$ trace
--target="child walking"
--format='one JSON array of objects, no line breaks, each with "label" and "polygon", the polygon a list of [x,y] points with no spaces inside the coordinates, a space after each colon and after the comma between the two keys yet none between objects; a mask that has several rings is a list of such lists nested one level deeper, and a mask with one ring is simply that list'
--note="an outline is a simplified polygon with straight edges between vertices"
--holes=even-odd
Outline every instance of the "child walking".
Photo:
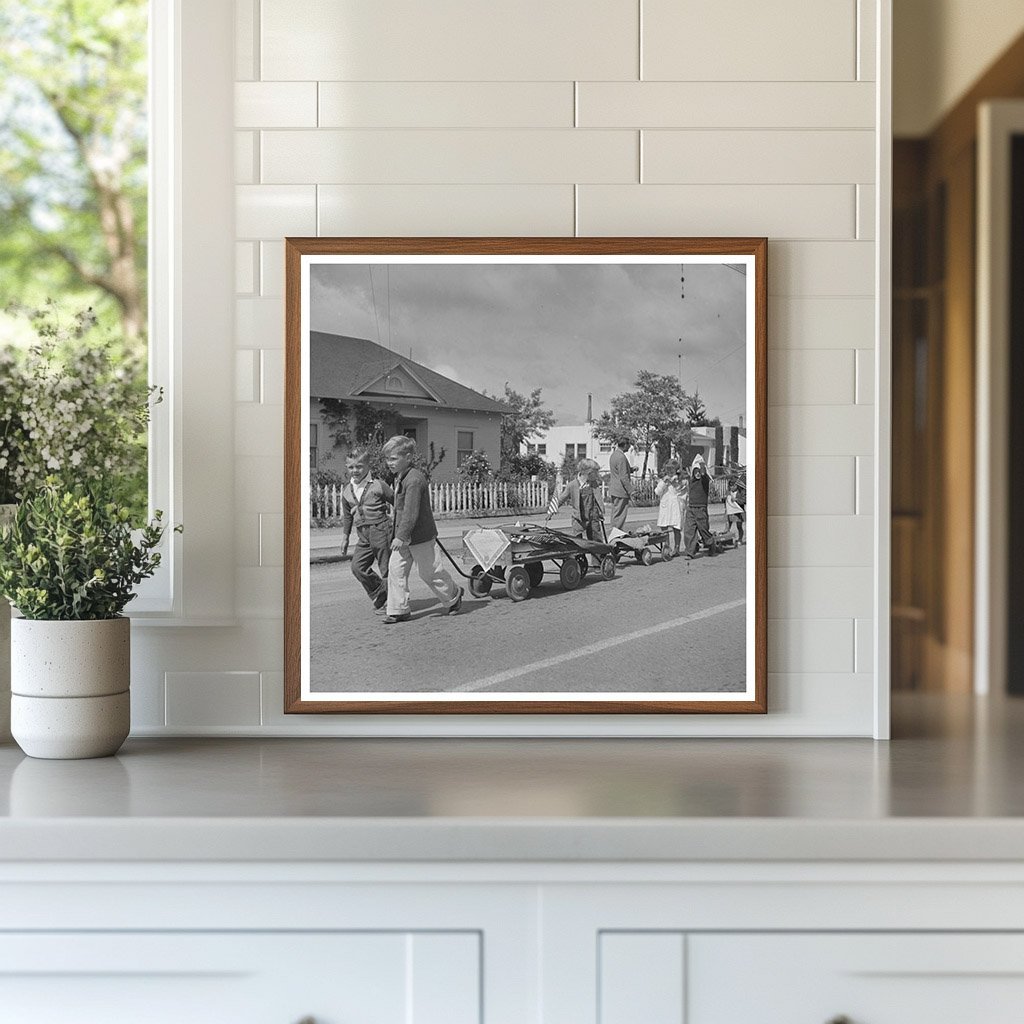
[{"label": "child walking", "polygon": [[351,532],[354,525],[357,533],[357,544],[352,556],[351,569],[354,576],[363,587],[375,609],[380,610],[386,602],[388,567],[392,538],[392,531],[389,513],[394,501],[394,493],[391,487],[382,480],[374,479],[371,473],[369,452],[364,448],[355,448],[346,455],[346,468],[350,477],[342,490],[343,532],[342,557],[348,553]]},{"label": "child walking", "polygon": [[395,476],[395,527],[388,569],[387,614],[383,623],[392,624],[410,620],[409,576],[414,563],[421,578],[441,601],[446,615],[460,611],[464,591],[453,582],[442,565],[440,551],[436,544],[437,530],[431,511],[426,476],[412,464],[416,446],[410,437],[394,436],[384,445],[383,452],[388,468]]},{"label": "child walking", "polygon": [[737,533],[737,544],[744,544],[744,530],[745,510],[741,503],[742,497],[740,485],[734,480],[729,483],[725,504],[725,509],[730,528],[735,526]]},{"label": "child walking", "polygon": [[655,489],[655,496],[660,498],[657,526],[671,529],[673,541],[673,555],[677,555],[680,550],[682,531],[683,512],[680,475],[681,465],[677,460],[671,459],[666,463],[661,472],[659,481]]}]

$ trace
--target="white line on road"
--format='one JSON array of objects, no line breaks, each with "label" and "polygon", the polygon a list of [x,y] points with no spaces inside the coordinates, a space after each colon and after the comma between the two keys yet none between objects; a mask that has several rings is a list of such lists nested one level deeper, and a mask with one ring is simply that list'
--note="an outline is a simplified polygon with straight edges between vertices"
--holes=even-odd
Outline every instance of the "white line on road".
[{"label": "white line on road", "polygon": [[472,692],[491,688],[532,672],[550,668],[568,661],[600,652],[616,646],[672,629],[735,609],[747,603],[745,598],[710,607],[673,620],[600,641],[544,660],[535,662],[473,681],[447,688],[448,692]]}]

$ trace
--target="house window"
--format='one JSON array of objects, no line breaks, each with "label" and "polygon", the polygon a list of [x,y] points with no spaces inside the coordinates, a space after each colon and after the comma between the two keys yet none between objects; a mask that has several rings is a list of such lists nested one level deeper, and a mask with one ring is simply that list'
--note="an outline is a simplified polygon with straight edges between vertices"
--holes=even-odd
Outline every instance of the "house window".
[{"label": "house window", "polygon": [[587,446],[584,442],[584,444],[576,444],[576,458],[583,458],[587,457]]},{"label": "house window", "polygon": [[309,435],[309,465],[311,470],[316,470],[318,462],[318,424],[314,423],[310,424]]},{"label": "house window", "polygon": [[547,452],[546,444],[538,444],[536,453],[541,456],[546,456]]},{"label": "house window", "polygon": [[527,444],[527,454],[533,455],[537,453],[537,445],[533,444]]},{"label": "house window", "polygon": [[565,456],[569,458],[575,458],[575,445],[571,443],[567,443],[565,446]]},{"label": "house window", "polygon": [[612,451],[613,447],[611,443],[602,442],[600,445],[600,452],[605,453],[609,453]]},{"label": "house window", "polygon": [[474,449],[474,431],[457,431],[457,449],[456,466],[460,467],[468,456],[471,455]]}]

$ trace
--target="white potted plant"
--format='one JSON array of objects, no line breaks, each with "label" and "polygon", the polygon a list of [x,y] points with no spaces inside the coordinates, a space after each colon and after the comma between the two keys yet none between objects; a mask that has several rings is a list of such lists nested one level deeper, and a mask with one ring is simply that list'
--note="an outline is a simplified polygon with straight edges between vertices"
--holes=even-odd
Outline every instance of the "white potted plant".
[{"label": "white potted plant", "polygon": [[[91,308],[64,314],[57,303],[49,299],[40,309],[14,305],[3,311],[11,317],[3,323],[9,337],[23,339],[22,348],[9,343],[0,346],[0,519],[0,525],[11,519],[20,500],[36,491],[50,474],[58,474],[68,486],[107,487],[109,499],[128,509],[133,524],[143,522],[146,512],[146,430],[151,406],[161,400],[161,389],[148,386],[140,354],[126,351],[116,339],[91,339],[98,322]],[[10,604],[0,595],[0,742],[10,738]]]},{"label": "white potted plant", "polygon": [[17,610],[11,621],[11,722],[13,737],[29,756],[48,758],[80,758],[112,755],[122,744],[130,731],[130,620],[121,614],[139,582],[153,574],[161,560],[157,547],[164,533],[160,513],[138,532],[132,529],[128,509],[83,486],[66,490],[54,476],[19,505],[11,524],[0,530],[0,590]]}]

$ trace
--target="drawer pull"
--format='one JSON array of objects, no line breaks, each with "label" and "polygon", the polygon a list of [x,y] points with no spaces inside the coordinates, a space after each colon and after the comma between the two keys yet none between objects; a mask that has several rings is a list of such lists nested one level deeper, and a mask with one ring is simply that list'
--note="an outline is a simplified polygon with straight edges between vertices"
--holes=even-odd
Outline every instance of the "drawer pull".
[{"label": "drawer pull", "polygon": [[[840,1015],[829,1020],[825,1024],[855,1024],[850,1018],[845,1015]],[[311,1020],[308,1024],[315,1024]],[[300,1024],[305,1024],[305,1022],[300,1022]]]}]

